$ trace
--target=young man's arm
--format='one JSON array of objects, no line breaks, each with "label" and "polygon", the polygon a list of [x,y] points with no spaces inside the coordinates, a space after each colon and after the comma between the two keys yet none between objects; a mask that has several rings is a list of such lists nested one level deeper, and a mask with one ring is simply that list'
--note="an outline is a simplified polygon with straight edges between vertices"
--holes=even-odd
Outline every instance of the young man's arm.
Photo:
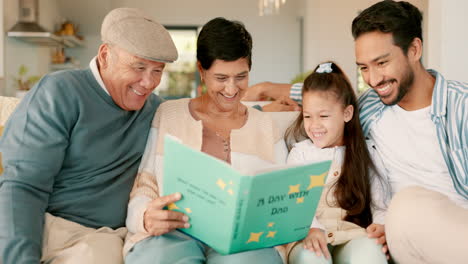
[{"label": "young man's arm", "polygon": [[269,112],[296,111],[300,111],[300,105],[302,101],[302,83],[292,84],[277,83],[267,82],[263,82],[252,86],[248,88],[248,89],[242,100],[247,101],[252,101],[273,100],[273,102],[262,107],[259,106],[255,107],[262,111]]},{"label": "young man's arm", "polygon": [[247,101],[260,101],[270,99],[276,100],[282,97],[289,97],[289,91],[291,87],[291,84],[266,82],[262,82],[251,86],[248,88],[242,100]]}]

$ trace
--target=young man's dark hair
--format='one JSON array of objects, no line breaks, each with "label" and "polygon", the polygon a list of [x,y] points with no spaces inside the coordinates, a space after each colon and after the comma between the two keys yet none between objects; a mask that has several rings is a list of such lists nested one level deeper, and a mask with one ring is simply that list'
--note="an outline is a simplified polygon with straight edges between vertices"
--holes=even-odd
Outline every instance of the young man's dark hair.
[{"label": "young man's dark hair", "polygon": [[352,32],[354,39],[365,33],[376,31],[393,34],[393,41],[395,45],[400,47],[403,51],[406,54],[410,45],[414,38],[418,38],[422,40],[422,30],[421,25],[422,19],[422,15],[416,7],[405,1],[397,2],[390,0],[385,0],[374,5],[360,13],[352,22]]}]

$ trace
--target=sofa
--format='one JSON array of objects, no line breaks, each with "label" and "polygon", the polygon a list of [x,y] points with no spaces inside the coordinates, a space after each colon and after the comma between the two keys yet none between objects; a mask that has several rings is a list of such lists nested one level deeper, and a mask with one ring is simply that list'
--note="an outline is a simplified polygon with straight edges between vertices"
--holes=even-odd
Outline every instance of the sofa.
[{"label": "sofa", "polygon": [[[9,117],[16,107],[20,100],[16,98],[12,97],[6,97],[0,96],[0,138],[3,132],[4,128],[4,127]],[[3,171],[1,153],[0,154],[0,175]]]},{"label": "sofa", "polygon": [[[12,113],[20,101],[20,99],[12,97],[6,97],[0,96],[0,138],[3,131],[6,123],[9,117]],[[267,112],[272,118],[279,129],[280,133],[284,133],[287,128],[293,123],[297,116],[298,116],[299,112]],[[285,258],[285,249],[281,247],[276,247],[284,261],[282,262],[286,263]],[[257,104],[265,104],[265,102],[245,102],[246,105],[249,106]],[[3,171],[1,153],[0,154],[0,176]]]},{"label": "sofa", "polygon": [[[9,117],[14,110],[18,103],[19,103],[20,99],[12,97],[8,97],[0,96],[0,138],[2,134],[4,127]],[[275,122],[275,123],[279,129],[280,133],[284,133],[289,126],[296,118],[299,112],[271,112],[269,113]],[[267,102],[243,102],[247,105],[250,106],[258,104],[259,105],[265,104]],[[1,153],[0,154],[0,175],[3,171]]]}]

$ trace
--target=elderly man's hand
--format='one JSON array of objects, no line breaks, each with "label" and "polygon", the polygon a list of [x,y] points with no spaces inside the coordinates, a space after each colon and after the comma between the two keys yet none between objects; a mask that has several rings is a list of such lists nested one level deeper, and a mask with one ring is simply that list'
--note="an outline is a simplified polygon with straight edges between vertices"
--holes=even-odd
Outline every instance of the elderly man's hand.
[{"label": "elderly man's hand", "polygon": [[178,228],[187,228],[191,226],[188,222],[189,218],[184,214],[180,212],[165,210],[164,207],[181,199],[181,193],[175,193],[170,195],[159,197],[150,202],[144,214],[144,227],[148,233],[154,236],[162,235],[172,231]]},{"label": "elderly man's hand", "polygon": [[262,109],[265,112],[274,112],[295,111],[301,111],[301,107],[293,100],[288,97],[281,97],[280,99],[276,100],[269,104],[263,106]]}]

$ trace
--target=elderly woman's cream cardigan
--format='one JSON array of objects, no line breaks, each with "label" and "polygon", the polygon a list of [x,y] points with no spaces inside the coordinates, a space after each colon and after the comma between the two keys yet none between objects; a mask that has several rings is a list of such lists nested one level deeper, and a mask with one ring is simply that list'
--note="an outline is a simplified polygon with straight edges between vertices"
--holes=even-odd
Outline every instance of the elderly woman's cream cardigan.
[{"label": "elderly woman's cream cardigan", "polygon": [[[126,224],[129,231],[124,246],[124,256],[138,242],[150,236],[146,231],[143,225],[143,215],[149,202],[163,193],[162,187],[163,177],[162,173],[163,141],[165,135],[169,134],[176,137],[186,145],[198,150],[202,148],[202,123],[191,116],[189,109],[189,99],[179,99],[181,100],[168,101],[160,105],[154,119],[137,177],[130,195]],[[252,108],[248,108],[248,116],[246,124],[240,129],[232,130],[230,139],[231,145],[231,165],[238,170],[244,172],[254,169],[264,168],[278,164],[284,164],[287,156],[287,150],[282,139],[269,115]]]}]

